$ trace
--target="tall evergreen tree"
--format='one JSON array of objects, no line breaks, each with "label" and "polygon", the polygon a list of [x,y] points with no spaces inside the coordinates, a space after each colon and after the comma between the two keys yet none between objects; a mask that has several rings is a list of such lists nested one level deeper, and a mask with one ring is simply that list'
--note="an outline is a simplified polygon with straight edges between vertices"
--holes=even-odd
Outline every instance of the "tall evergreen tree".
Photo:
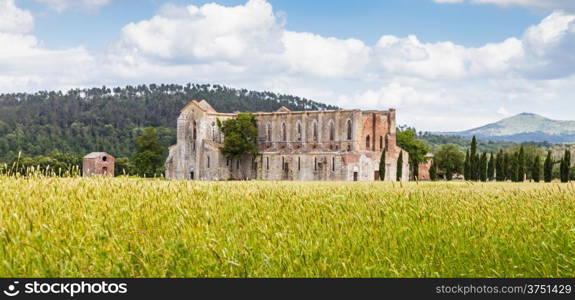
[{"label": "tall evergreen tree", "polygon": [[548,154],[546,159],[544,163],[544,181],[547,182],[551,182],[553,179],[553,165],[552,152],[548,150]]},{"label": "tall evergreen tree", "polygon": [[484,152],[481,156],[480,158],[479,171],[479,178],[482,182],[486,182],[487,181],[488,169],[488,164],[487,153]]},{"label": "tall evergreen tree", "polygon": [[470,158],[470,154],[468,149],[466,152],[466,154],[464,164],[464,179],[468,181],[471,180],[471,175]]},{"label": "tall evergreen tree", "polygon": [[540,179],[541,162],[540,157],[541,156],[537,155],[534,160],[532,167],[531,174],[532,172],[532,177],[535,182],[540,182],[541,177]]},{"label": "tall evergreen tree", "polygon": [[385,180],[386,170],[386,150],[384,149],[381,156],[380,160],[379,169],[379,176],[381,181],[384,181]]},{"label": "tall evergreen tree", "polygon": [[518,174],[519,170],[518,159],[519,154],[520,153],[516,152],[509,157],[511,157],[510,164],[510,173],[509,177],[510,177],[512,182],[518,182]]},{"label": "tall evergreen tree", "polygon": [[561,161],[560,168],[560,178],[563,183],[569,182],[570,178],[570,164],[571,159],[570,150],[566,149],[565,152],[564,156]]},{"label": "tall evergreen tree", "polygon": [[518,168],[517,175],[517,181],[519,182],[523,182],[525,179],[526,172],[525,163],[525,153],[524,148],[525,147],[521,146],[518,156],[518,158],[517,165],[518,163],[517,170]]},{"label": "tall evergreen tree", "polygon": [[477,140],[475,136],[473,136],[471,144],[470,159],[470,179],[476,182],[479,178],[478,177],[479,171],[478,173],[479,167],[479,161],[477,151]]},{"label": "tall evergreen tree", "polygon": [[432,160],[429,173],[430,173],[430,180],[432,181],[436,181],[437,179],[437,165],[435,161],[436,160]]},{"label": "tall evergreen tree", "polygon": [[499,181],[505,181],[504,161],[504,154],[502,148],[499,152],[498,156],[497,154],[496,171],[496,180]]},{"label": "tall evergreen tree", "polygon": [[396,179],[397,181],[401,181],[403,172],[403,151],[401,151],[397,162],[396,175]]},{"label": "tall evergreen tree", "polygon": [[495,174],[496,162],[496,158],[494,154],[492,153],[491,152],[488,166],[488,172],[487,177],[489,181],[491,181],[495,180]]},{"label": "tall evergreen tree", "polygon": [[504,159],[503,168],[505,176],[505,180],[512,180],[512,171],[511,173],[512,165],[512,159],[510,154],[506,152],[504,155]]}]

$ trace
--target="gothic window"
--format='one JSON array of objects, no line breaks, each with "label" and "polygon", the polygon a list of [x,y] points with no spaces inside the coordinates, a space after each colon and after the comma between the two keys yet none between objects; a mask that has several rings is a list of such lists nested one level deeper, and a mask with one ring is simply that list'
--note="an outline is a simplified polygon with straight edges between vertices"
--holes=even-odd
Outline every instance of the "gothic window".
[{"label": "gothic window", "polygon": [[298,122],[297,125],[297,141],[301,141],[302,139],[302,127],[301,123]]},{"label": "gothic window", "polygon": [[348,120],[346,123],[346,130],[347,136],[347,140],[352,140],[352,124],[351,120]]},{"label": "gothic window", "polygon": [[314,121],[313,124],[313,131],[312,135],[313,137],[313,141],[316,142],[318,141],[318,125],[316,121]]},{"label": "gothic window", "polygon": [[272,140],[272,129],[271,124],[268,123],[266,126],[266,141],[271,142]]},{"label": "gothic window", "polygon": [[371,141],[369,134],[366,138],[366,149],[370,149],[370,139]]},{"label": "gothic window", "polygon": [[302,170],[301,169],[301,159],[302,158],[298,157],[298,171]]},{"label": "gothic window", "polygon": [[332,171],[335,172],[335,157],[332,157]]},{"label": "gothic window", "polygon": [[282,140],[283,142],[287,142],[287,128],[285,123],[282,123]]},{"label": "gothic window", "polygon": [[335,127],[333,122],[330,122],[329,133],[329,139],[332,143],[335,139]]},{"label": "gothic window", "polygon": [[317,171],[317,159],[318,158],[314,157],[314,170]]}]

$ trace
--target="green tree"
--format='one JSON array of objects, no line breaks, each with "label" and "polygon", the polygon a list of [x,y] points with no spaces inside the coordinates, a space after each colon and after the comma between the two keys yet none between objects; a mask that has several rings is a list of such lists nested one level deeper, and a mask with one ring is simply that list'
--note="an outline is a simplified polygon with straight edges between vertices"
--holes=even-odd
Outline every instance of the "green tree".
[{"label": "green tree", "polygon": [[504,154],[502,148],[497,155],[496,164],[496,180],[502,182],[500,181],[505,181],[504,159]]},{"label": "green tree", "polygon": [[491,181],[495,180],[495,174],[496,162],[496,158],[494,154],[492,152],[490,155],[488,166],[488,180]]},{"label": "green tree", "polygon": [[473,136],[471,144],[470,157],[470,180],[475,181],[479,180],[479,160],[477,152],[477,140],[475,136]]},{"label": "green tree", "polygon": [[479,169],[480,175],[479,173],[479,178],[482,182],[486,182],[488,177],[488,162],[487,153],[484,152],[481,156],[480,160]]},{"label": "green tree", "polygon": [[426,154],[430,151],[428,147],[424,141],[417,139],[417,133],[415,129],[411,128],[400,127],[397,131],[397,145],[404,150],[408,152],[409,156],[409,160],[410,172],[412,179],[416,179],[418,175],[419,164],[426,162]]},{"label": "green tree", "polygon": [[504,179],[505,177],[504,181],[511,180],[512,180],[511,173],[512,164],[511,161],[511,156],[509,153],[505,152],[503,158],[503,163]]},{"label": "green tree", "polygon": [[438,174],[442,174],[446,180],[452,180],[453,174],[461,172],[464,161],[464,155],[455,144],[445,144],[441,145],[434,155],[434,161],[437,166],[438,171],[437,172]]},{"label": "green tree", "polygon": [[552,182],[553,178],[553,165],[554,165],[552,157],[552,152],[548,150],[548,154],[546,159],[544,163],[544,181],[547,182]]},{"label": "green tree", "polygon": [[566,149],[560,165],[560,176],[561,182],[565,183],[569,182],[570,178],[570,176],[571,154],[569,149]]},{"label": "green tree", "polygon": [[541,161],[540,156],[536,156],[533,163],[531,172],[532,174],[532,179],[536,182],[540,182],[541,177],[540,179]]},{"label": "green tree", "polygon": [[379,176],[381,181],[383,181],[385,180],[386,168],[386,150],[384,149],[381,156],[379,166]]},{"label": "green tree", "polygon": [[247,155],[254,157],[258,156],[257,143],[258,132],[257,125],[257,121],[252,113],[241,113],[235,118],[229,119],[222,122],[218,121],[218,125],[224,136],[224,144],[221,151],[224,156],[229,159],[240,159]]},{"label": "green tree", "polygon": [[152,177],[157,176],[163,173],[163,169],[164,155],[167,148],[160,143],[156,128],[148,127],[143,130],[142,134],[135,139],[136,150],[132,160],[135,169],[135,173],[141,176],[148,177]]},{"label": "green tree", "polygon": [[397,162],[396,175],[396,179],[397,181],[401,181],[403,172],[403,151],[401,151]]},{"label": "green tree", "polygon": [[464,163],[464,176],[465,180],[471,180],[471,171],[470,158],[470,154],[468,149],[466,152]]},{"label": "green tree", "polygon": [[526,172],[525,163],[525,150],[523,146],[521,146],[521,147],[518,154],[517,163],[517,181],[522,183],[525,179]]},{"label": "green tree", "polygon": [[429,172],[430,176],[430,180],[432,181],[436,181],[437,179],[437,165],[434,158],[432,160]]}]

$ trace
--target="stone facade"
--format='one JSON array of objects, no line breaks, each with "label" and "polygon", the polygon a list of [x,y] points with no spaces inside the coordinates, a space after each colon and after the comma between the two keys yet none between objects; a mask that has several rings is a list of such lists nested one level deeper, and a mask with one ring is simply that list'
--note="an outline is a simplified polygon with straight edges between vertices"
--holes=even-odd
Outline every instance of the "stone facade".
[{"label": "stone facade", "polygon": [[221,121],[236,117],[237,114],[218,113],[205,101],[192,101],[182,110],[177,122],[177,144],[169,148],[169,155],[165,165],[166,177],[174,179],[211,180],[242,179],[284,180],[377,181],[382,150],[386,149],[386,181],[396,181],[397,158],[402,150],[404,162],[402,180],[407,181],[409,177],[408,154],[396,145],[396,110],[379,111],[344,110],[324,111],[291,111],[284,107],[275,112],[259,112],[254,114],[258,122],[258,147],[260,154],[257,158],[248,157],[238,160],[227,160],[220,152],[224,138],[217,125],[217,119]]},{"label": "stone facade", "polygon": [[83,158],[83,176],[114,176],[115,168],[115,158],[107,153],[103,152],[94,152],[87,155]]}]

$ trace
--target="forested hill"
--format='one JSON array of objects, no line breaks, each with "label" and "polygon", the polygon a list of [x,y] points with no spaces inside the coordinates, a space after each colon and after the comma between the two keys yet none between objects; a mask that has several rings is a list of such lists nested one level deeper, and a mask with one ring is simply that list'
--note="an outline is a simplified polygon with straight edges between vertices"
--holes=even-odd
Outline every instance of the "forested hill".
[{"label": "forested hill", "polygon": [[71,90],[67,92],[47,92],[6,94],[0,95],[0,161],[9,161],[17,155],[19,151],[28,156],[46,155],[56,151],[65,153],[84,154],[94,151],[105,151],[118,157],[131,155],[134,147],[134,138],[143,127],[157,127],[163,144],[168,145],[175,143],[175,134],[176,120],[181,109],[192,99],[207,100],[218,112],[249,111],[273,111],[282,106],[295,110],[314,110],[337,109],[336,107],[293,96],[234,89],[217,85],[153,85],[129,86],[122,88],[96,88]]}]

